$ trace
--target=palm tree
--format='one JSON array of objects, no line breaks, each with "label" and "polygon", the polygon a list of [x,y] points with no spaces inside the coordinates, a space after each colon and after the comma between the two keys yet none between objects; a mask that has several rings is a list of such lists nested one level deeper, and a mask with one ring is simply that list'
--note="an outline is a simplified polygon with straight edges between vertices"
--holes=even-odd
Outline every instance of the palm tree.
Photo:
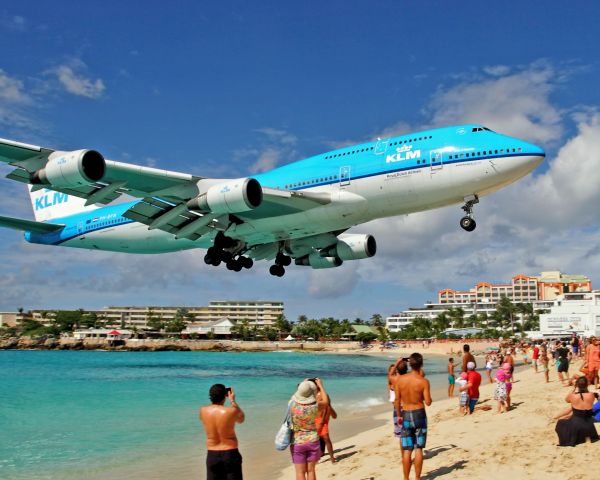
[{"label": "palm tree", "polygon": [[446,313],[447,312],[442,312],[437,315],[433,321],[433,327],[435,332],[437,333],[441,333],[444,331],[449,328],[451,322]]},{"label": "palm tree", "polygon": [[462,328],[465,326],[464,319],[465,313],[463,307],[451,307],[447,313],[452,323],[453,328]]},{"label": "palm tree", "polygon": [[370,321],[371,325],[375,327],[380,327],[384,326],[384,322],[381,315],[377,313],[376,313],[371,316]]}]

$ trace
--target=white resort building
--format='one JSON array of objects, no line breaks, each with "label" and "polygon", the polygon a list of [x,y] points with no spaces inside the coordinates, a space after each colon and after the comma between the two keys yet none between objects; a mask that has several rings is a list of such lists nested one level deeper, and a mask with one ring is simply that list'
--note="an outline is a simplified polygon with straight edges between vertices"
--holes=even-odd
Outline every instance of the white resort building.
[{"label": "white resort building", "polygon": [[502,297],[506,297],[513,303],[531,303],[535,311],[546,311],[552,306],[554,301],[558,296],[572,292],[589,292],[592,288],[592,281],[584,275],[572,275],[564,274],[559,271],[546,271],[535,277],[518,274],[513,276],[510,283],[500,284],[485,282],[480,282],[468,291],[459,291],[447,288],[439,291],[437,303],[428,303],[421,307],[413,307],[386,318],[386,327],[389,332],[398,332],[410,325],[416,318],[434,319],[441,313],[446,312],[451,308],[463,308],[466,317],[484,313],[489,315],[495,311],[497,304]]},{"label": "white resort building", "polygon": [[572,333],[576,333],[585,337],[596,336],[600,336],[600,289],[595,291],[582,293],[566,293],[558,297],[554,302],[549,313],[540,315],[540,333],[544,336],[555,336],[568,335]]}]

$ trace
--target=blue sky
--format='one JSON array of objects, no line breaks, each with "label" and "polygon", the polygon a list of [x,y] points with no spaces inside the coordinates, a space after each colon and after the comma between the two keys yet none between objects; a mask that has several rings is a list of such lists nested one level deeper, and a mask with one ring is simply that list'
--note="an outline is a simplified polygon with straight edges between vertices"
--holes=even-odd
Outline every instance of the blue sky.
[{"label": "blue sky", "polygon": [[[282,280],[268,276],[266,261],[239,275],[205,267],[200,250],[152,257],[60,249],[26,244],[18,232],[0,230],[0,309],[99,307],[114,304],[203,304],[216,299],[275,299],[285,301],[289,318],[304,313],[314,316],[368,317],[376,311],[385,315],[435,299],[438,287],[469,288],[478,280],[507,281],[513,273],[535,274],[551,268],[600,278],[599,192],[600,150],[599,28],[600,8],[595,2],[578,2],[576,9],[557,2],[302,2],[179,2],[166,8],[164,2],[5,2],[0,8],[0,136],[61,149],[96,148],[108,158],[215,177],[247,175],[324,151],[338,145],[434,126],[475,122],[544,146],[549,159],[533,176],[483,200],[476,210],[478,229],[468,236],[458,228],[459,207],[373,222],[353,230],[376,235],[380,248],[376,257],[329,271],[290,270]],[[32,218],[27,194],[21,186],[2,180],[0,214]]]}]

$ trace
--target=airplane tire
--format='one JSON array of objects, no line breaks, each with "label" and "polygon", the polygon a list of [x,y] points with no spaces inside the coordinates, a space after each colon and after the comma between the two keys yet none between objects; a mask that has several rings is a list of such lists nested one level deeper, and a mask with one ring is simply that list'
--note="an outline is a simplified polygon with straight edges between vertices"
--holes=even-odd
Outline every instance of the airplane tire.
[{"label": "airplane tire", "polygon": [[466,217],[461,218],[460,222],[460,226],[466,231],[470,232],[474,230],[476,227],[476,223],[474,219],[470,217],[464,216]]},{"label": "airplane tire", "polygon": [[281,253],[278,253],[275,260],[275,263],[284,267],[290,265],[291,263],[291,257],[285,255]]},{"label": "airplane tire", "polygon": [[221,259],[217,257],[216,257],[212,259],[211,265],[216,267],[220,265],[221,263]]},{"label": "airplane tire", "polygon": [[284,275],[285,271],[283,267],[279,265],[275,264],[276,265],[272,265],[269,270],[270,274],[274,276],[281,277]]},{"label": "airplane tire", "polygon": [[236,272],[238,272],[242,270],[242,265],[240,261],[234,260],[233,262],[232,260],[233,266],[232,270]]},{"label": "airplane tire", "polygon": [[248,257],[242,256],[238,259],[242,262],[242,266],[247,269],[251,269],[254,263],[252,259]]},{"label": "airplane tire", "polygon": [[204,257],[204,261],[207,265],[211,265],[213,261],[213,258],[207,253]]}]

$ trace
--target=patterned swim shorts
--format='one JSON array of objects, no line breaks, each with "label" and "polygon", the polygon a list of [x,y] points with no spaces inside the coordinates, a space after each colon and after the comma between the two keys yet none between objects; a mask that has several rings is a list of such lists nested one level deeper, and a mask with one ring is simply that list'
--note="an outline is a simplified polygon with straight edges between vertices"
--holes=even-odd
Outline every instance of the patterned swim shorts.
[{"label": "patterned swim shorts", "polygon": [[403,449],[412,450],[416,448],[422,449],[425,448],[427,436],[427,418],[425,409],[421,409],[417,410],[403,411],[403,417],[401,439]]}]

